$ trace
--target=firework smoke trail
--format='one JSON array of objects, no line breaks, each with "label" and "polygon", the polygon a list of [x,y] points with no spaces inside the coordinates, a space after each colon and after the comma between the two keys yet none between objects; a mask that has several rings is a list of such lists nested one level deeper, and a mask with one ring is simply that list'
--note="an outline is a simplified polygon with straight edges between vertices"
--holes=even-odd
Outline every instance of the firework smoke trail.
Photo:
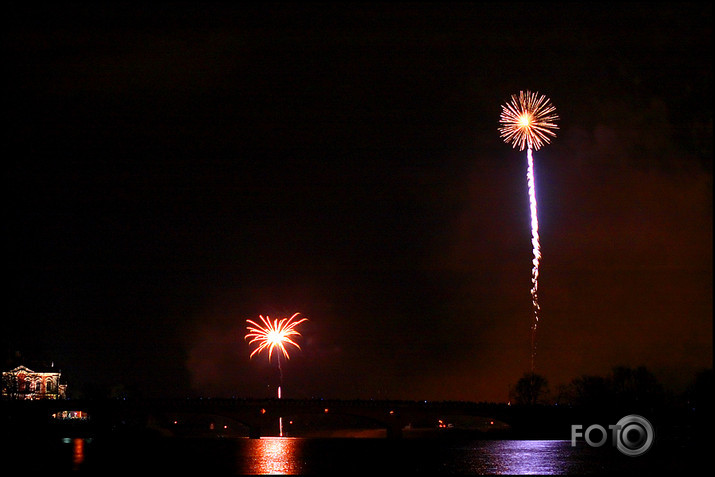
[{"label": "firework smoke trail", "polygon": [[532,283],[531,291],[533,310],[533,319],[531,327],[531,370],[534,375],[536,349],[536,334],[539,321],[538,283],[541,254],[539,239],[534,164],[532,153],[532,149],[537,150],[545,144],[550,142],[550,137],[555,137],[554,129],[558,129],[555,123],[558,117],[555,112],[555,108],[546,96],[535,93],[521,91],[518,96],[512,95],[511,101],[502,107],[500,134],[504,141],[523,151],[526,146],[528,163],[527,174],[527,180],[529,195],[533,254]]}]

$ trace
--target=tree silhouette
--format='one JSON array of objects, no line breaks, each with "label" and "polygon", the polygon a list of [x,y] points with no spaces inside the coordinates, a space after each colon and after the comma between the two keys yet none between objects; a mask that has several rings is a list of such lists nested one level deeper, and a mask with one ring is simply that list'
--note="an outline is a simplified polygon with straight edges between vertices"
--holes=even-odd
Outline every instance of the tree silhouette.
[{"label": "tree silhouette", "polygon": [[633,368],[622,366],[615,366],[607,377],[585,375],[575,378],[567,385],[562,388],[557,399],[561,403],[580,407],[599,408],[622,408],[630,411],[651,409],[662,404],[665,397],[665,392],[655,376],[643,366]]},{"label": "tree silhouette", "polygon": [[548,395],[548,382],[544,376],[531,372],[527,372],[521,377],[510,391],[510,399],[514,404],[521,405],[527,405],[531,406],[545,403]]},{"label": "tree silhouette", "polygon": [[637,368],[632,368],[621,366],[613,367],[610,377],[610,383],[615,406],[642,409],[651,408],[662,403],[664,396],[664,392],[662,387],[658,382],[656,377],[642,365]]},{"label": "tree silhouette", "polygon": [[698,372],[686,393],[687,398],[691,406],[699,413],[706,412],[712,416],[713,404],[715,401],[715,381],[712,368]]},{"label": "tree silhouette", "polygon": [[584,375],[573,379],[569,384],[562,387],[559,393],[558,402],[561,404],[580,406],[602,406],[610,401],[611,397],[610,386],[607,378],[600,376]]}]

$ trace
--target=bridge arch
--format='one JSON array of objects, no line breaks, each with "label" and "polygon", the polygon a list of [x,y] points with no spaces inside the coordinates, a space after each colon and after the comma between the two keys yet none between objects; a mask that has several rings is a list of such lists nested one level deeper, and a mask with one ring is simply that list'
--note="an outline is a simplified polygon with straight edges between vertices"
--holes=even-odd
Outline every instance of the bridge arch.
[{"label": "bridge arch", "polygon": [[180,411],[178,412],[167,412],[160,414],[153,414],[149,416],[149,422],[155,424],[157,428],[172,435],[179,435],[233,437],[246,437],[251,435],[256,423],[237,413],[225,412],[202,412]]}]

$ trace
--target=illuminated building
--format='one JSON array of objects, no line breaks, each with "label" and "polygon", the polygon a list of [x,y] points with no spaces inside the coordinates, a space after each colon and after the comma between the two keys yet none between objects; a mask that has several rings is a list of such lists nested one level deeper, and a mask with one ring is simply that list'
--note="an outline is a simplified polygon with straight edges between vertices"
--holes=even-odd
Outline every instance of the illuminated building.
[{"label": "illuminated building", "polygon": [[2,373],[2,399],[28,400],[51,399],[66,399],[66,384],[60,384],[60,380],[61,372],[53,369],[42,372],[36,372],[24,366],[19,366],[11,370]]}]

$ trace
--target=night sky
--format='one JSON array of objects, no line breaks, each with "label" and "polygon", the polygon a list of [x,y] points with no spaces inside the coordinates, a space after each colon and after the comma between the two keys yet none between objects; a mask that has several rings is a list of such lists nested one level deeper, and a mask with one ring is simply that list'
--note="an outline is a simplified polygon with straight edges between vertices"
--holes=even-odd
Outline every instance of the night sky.
[{"label": "night sky", "polygon": [[712,367],[712,248],[713,66],[712,7],[707,3],[600,4],[596,3],[262,4],[184,4],[12,7],[3,14],[4,113],[5,303],[0,335],[6,366],[19,354],[27,362],[54,362],[74,392],[106,387],[152,396],[274,396],[279,372],[263,355],[250,361],[244,320],[303,314],[301,346],[283,366],[284,397],[507,400],[509,388],[530,368],[531,280],[531,235],[526,178],[526,154],[502,142],[497,131],[501,105],[526,88],[548,95],[560,116],[558,138],[534,154],[542,255],[539,289],[541,309],[536,370],[547,378],[552,390],[582,374],[606,375],[614,365],[645,366],[666,386],[681,391],[700,369]]}]

